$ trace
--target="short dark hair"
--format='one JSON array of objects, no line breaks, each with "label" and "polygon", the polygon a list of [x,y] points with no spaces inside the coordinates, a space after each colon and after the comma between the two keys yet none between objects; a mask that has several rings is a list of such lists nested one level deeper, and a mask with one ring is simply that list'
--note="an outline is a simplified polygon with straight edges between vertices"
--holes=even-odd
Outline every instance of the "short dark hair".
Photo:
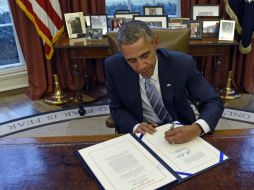
[{"label": "short dark hair", "polygon": [[142,37],[144,37],[151,42],[154,36],[154,35],[152,31],[146,23],[142,21],[137,20],[133,20],[125,23],[123,25],[119,30],[117,34],[117,39],[118,47],[119,47],[123,44],[131,44],[135,42]]}]

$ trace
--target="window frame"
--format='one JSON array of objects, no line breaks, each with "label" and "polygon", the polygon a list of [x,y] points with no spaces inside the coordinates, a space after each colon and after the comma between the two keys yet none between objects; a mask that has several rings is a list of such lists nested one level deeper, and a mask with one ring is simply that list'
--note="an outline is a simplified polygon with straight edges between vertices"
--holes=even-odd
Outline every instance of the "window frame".
[{"label": "window frame", "polygon": [[11,19],[11,23],[1,24],[0,23],[0,28],[3,27],[8,26],[12,26],[14,34],[14,37],[18,53],[19,58],[19,62],[6,65],[0,66],[0,92],[20,88],[27,87],[28,85],[27,69],[25,60],[21,48],[16,31],[15,25],[14,24],[11,10],[9,4],[7,0],[10,15]]}]

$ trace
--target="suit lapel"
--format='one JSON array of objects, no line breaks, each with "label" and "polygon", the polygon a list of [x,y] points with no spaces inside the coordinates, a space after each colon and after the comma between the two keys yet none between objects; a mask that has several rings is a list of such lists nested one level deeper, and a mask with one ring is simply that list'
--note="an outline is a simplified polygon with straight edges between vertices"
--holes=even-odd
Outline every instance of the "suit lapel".
[{"label": "suit lapel", "polygon": [[174,72],[172,67],[172,63],[171,63],[169,58],[165,56],[163,56],[159,53],[157,53],[158,59],[158,75],[159,77],[160,85],[162,96],[163,101],[166,108],[170,114],[173,119],[175,119],[176,115],[174,110],[173,107],[174,85],[175,85],[174,76]]}]

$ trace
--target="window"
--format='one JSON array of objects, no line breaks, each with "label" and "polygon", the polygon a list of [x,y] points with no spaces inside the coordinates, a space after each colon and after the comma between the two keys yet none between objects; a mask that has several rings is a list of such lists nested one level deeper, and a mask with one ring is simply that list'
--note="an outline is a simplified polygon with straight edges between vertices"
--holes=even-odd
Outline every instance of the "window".
[{"label": "window", "polygon": [[3,91],[23,87],[27,86],[27,74],[25,64],[21,50],[19,44],[16,34],[14,24],[13,26],[12,18],[8,2],[8,0],[0,0],[0,42],[1,40],[0,47],[0,91]]},{"label": "window", "polygon": [[106,0],[106,13],[110,16],[111,16],[115,14],[115,10],[129,10],[132,12],[137,12],[141,15],[143,15],[143,6],[164,6],[165,14],[169,16],[170,17],[181,17],[180,6],[180,0]]}]

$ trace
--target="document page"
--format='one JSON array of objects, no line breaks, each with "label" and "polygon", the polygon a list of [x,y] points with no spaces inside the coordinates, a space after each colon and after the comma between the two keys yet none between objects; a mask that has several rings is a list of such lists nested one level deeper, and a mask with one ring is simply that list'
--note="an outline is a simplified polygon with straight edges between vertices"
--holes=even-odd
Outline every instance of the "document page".
[{"label": "document page", "polygon": [[79,150],[79,153],[105,189],[137,190],[144,189],[155,189],[170,183],[176,180],[175,176],[173,175],[158,161],[136,140],[129,134],[127,134],[99,144]]},{"label": "document page", "polygon": [[166,141],[164,137],[164,132],[170,129],[171,124],[167,124],[157,128],[157,132],[152,135],[148,134],[143,136],[142,141],[163,160],[167,164],[178,174],[183,178],[188,177],[194,174],[218,163],[228,158],[228,157],[215,148],[200,137],[197,137],[191,141],[181,144],[171,144]]}]

